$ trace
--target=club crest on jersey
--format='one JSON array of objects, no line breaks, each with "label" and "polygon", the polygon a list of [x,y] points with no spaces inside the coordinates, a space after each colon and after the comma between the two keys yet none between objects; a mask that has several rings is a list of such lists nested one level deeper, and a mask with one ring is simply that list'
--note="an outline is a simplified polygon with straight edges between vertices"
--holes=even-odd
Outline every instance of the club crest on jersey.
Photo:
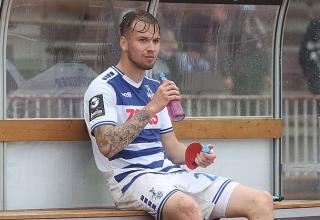
[{"label": "club crest on jersey", "polygon": [[90,120],[91,121],[96,118],[101,116],[105,115],[104,105],[103,102],[103,98],[102,94],[95,96],[89,100],[89,104]]},{"label": "club crest on jersey", "polygon": [[153,186],[153,188],[148,191],[152,194],[151,195],[152,199],[161,199],[162,195],[163,197],[163,192],[160,191],[156,192],[154,188]]},{"label": "club crest on jersey", "polygon": [[153,98],[154,94],[149,85],[144,85],[144,86],[147,91],[147,95],[151,100]]}]

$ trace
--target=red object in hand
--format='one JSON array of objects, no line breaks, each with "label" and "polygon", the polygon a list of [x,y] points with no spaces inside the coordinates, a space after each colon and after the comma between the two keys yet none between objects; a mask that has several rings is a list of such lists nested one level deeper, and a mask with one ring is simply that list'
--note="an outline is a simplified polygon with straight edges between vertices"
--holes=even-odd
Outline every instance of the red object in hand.
[{"label": "red object in hand", "polygon": [[203,147],[202,146],[199,142],[192,142],[187,148],[185,152],[185,163],[189,169],[193,170],[197,168],[198,166],[199,165],[195,162],[195,158],[197,157],[197,154],[201,152]]}]

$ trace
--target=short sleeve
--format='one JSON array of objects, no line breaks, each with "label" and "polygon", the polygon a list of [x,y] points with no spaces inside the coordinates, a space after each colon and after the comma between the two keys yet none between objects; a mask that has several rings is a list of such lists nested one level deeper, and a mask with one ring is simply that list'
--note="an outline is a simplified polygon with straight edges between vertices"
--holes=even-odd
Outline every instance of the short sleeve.
[{"label": "short sleeve", "polygon": [[170,118],[168,112],[167,108],[165,108],[160,112],[160,116],[162,120],[160,121],[162,122],[161,125],[160,134],[168,133],[169,132],[173,131],[172,123]]},{"label": "short sleeve", "polygon": [[104,82],[104,83],[97,80],[92,82],[84,96],[84,116],[87,126],[89,132],[92,136],[95,128],[101,125],[105,124],[116,125],[117,123],[116,99],[116,95],[112,86]]}]

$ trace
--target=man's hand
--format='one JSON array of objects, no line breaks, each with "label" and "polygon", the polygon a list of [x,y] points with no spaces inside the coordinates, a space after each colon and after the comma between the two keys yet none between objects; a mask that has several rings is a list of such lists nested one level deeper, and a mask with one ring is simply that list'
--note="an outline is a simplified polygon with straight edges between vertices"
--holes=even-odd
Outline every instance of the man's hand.
[{"label": "man's hand", "polygon": [[[212,149],[210,153],[206,153],[201,151],[202,152],[198,153],[196,159],[195,157],[195,161],[198,165],[199,166],[205,168],[214,163],[214,159],[215,160],[217,155],[216,154]],[[210,144],[207,146],[212,147],[214,146]]]},{"label": "man's hand", "polygon": [[166,80],[162,82],[151,101],[147,104],[145,108],[147,112],[153,115],[154,115],[159,112],[168,105],[169,102],[173,100],[181,100],[181,98],[180,93],[178,88],[173,81],[167,80]]}]

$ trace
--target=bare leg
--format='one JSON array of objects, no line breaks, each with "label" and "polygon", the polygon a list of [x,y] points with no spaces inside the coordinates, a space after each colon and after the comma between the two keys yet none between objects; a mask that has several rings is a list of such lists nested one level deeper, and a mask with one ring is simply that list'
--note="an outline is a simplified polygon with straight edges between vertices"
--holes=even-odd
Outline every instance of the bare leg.
[{"label": "bare leg", "polygon": [[273,203],[271,195],[268,192],[252,188],[239,184],[234,190],[231,196],[227,206],[226,213],[226,217],[246,217],[250,220],[274,220],[273,209]]},{"label": "bare leg", "polygon": [[172,195],[171,195],[164,206],[162,214],[164,220],[201,220],[203,219],[200,208],[199,207],[197,203],[189,196],[181,192],[177,192]]}]

